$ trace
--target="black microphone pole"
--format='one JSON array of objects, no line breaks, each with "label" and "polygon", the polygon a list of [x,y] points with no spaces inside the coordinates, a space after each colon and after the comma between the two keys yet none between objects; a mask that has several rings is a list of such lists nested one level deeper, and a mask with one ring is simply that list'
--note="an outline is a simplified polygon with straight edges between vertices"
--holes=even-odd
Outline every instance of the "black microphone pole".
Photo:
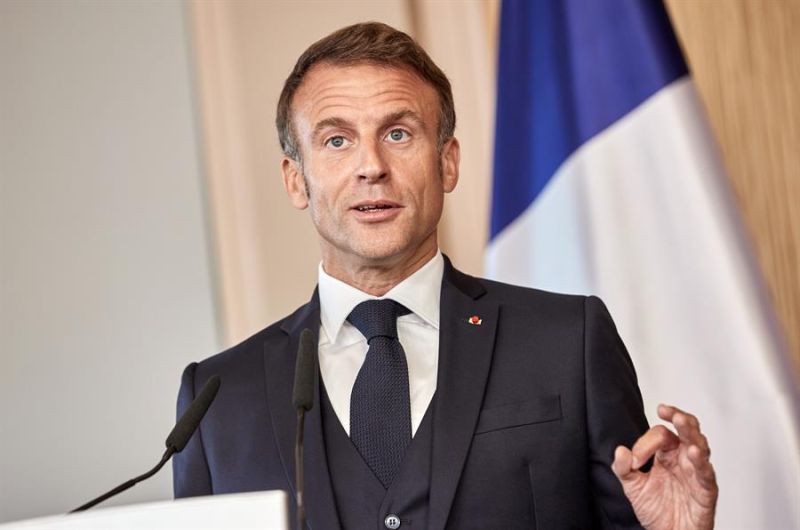
[{"label": "black microphone pole", "polygon": [[304,475],[303,454],[304,422],[305,412],[311,410],[313,406],[317,346],[312,332],[308,328],[301,331],[296,362],[293,396],[293,402],[297,415],[297,425],[295,447],[295,470],[297,517],[297,529],[302,530],[306,529],[306,523],[304,495]]},{"label": "black microphone pole", "polygon": [[69,512],[73,513],[86,510],[130,488],[139,482],[149,478],[159,471],[174,454],[183,450],[216,396],[220,385],[220,377],[214,374],[205,384],[201,391],[178,421],[166,439],[167,448],[160,461],[155,467],[146,473],[129,480],[106,493]]}]

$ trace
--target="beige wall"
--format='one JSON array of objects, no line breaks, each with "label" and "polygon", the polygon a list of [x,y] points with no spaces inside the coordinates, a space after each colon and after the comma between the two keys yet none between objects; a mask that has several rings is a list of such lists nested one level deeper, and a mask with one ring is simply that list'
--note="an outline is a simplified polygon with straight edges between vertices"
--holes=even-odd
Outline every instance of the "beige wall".
[{"label": "beige wall", "polygon": [[744,0],[706,1],[668,0],[667,4],[721,148],[725,164],[761,269],[792,352],[795,373],[800,381],[800,3],[796,0]]}]

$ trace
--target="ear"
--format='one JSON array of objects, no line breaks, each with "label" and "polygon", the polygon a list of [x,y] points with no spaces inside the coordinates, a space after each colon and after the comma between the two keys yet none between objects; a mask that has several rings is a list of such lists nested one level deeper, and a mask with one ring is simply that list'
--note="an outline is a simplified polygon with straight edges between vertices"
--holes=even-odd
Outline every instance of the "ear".
[{"label": "ear", "polygon": [[283,157],[281,164],[281,169],[284,187],[294,207],[301,210],[308,207],[309,202],[303,173],[298,162],[288,157]]},{"label": "ear", "polygon": [[460,159],[460,145],[457,139],[453,137],[446,142],[442,149],[441,160],[443,187],[445,193],[449,193],[453,191],[458,183]]}]

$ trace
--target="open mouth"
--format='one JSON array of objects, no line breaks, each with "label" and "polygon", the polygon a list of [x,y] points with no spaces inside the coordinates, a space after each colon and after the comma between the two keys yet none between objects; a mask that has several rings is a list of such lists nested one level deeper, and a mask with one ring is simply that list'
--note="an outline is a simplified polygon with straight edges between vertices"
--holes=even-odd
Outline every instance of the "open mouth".
[{"label": "open mouth", "polygon": [[372,211],[389,209],[395,207],[390,204],[371,204],[369,205],[361,205],[356,207],[356,209],[361,212],[367,212]]}]

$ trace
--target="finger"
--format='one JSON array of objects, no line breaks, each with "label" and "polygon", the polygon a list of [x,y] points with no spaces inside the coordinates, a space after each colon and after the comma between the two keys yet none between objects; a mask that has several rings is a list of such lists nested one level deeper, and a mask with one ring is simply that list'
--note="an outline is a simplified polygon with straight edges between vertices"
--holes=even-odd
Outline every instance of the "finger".
[{"label": "finger", "polygon": [[676,407],[662,404],[658,408],[658,415],[663,419],[670,422],[674,425],[681,440],[688,445],[694,444],[706,450],[708,449],[708,444],[706,438],[701,434],[699,421],[695,416]]},{"label": "finger", "polygon": [[674,406],[661,403],[658,405],[657,410],[658,416],[663,420],[667,421],[671,421],[672,415],[679,409]]},{"label": "finger", "polygon": [[706,439],[699,429],[699,422],[693,415],[682,412],[676,412],[673,416],[672,421],[682,442],[688,445],[696,445],[707,450],[708,444]]},{"label": "finger", "polygon": [[632,468],[637,469],[650,459],[657,452],[663,453],[678,448],[680,443],[678,436],[662,425],[658,425],[651,428],[636,441],[632,449]]},{"label": "finger", "polygon": [[709,490],[717,488],[714,468],[709,459],[708,453],[696,445],[692,445],[687,452],[688,458],[694,468],[696,478],[702,487]]},{"label": "finger", "polygon": [[668,405],[663,403],[658,405],[657,410],[658,415],[661,419],[672,423],[675,415],[678,414],[691,415],[683,410],[673,405]]}]

